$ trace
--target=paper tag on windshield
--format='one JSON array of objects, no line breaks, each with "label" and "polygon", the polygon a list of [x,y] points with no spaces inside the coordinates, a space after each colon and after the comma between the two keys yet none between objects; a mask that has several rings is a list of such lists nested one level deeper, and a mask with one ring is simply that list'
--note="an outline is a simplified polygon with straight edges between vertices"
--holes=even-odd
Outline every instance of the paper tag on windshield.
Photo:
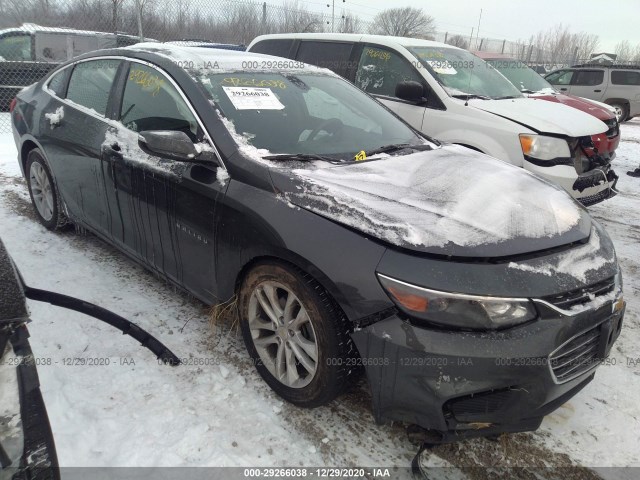
[{"label": "paper tag on windshield", "polygon": [[448,61],[442,60],[427,60],[427,62],[433,69],[436,73],[440,74],[451,75],[455,75],[457,72],[453,66]]},{"label": "paper tag on windshield", "polygon": [[270,88],[246,87],[228,87],[224,86],[222,87],[234,106],[238,110],[280,110],[285,108]]}]

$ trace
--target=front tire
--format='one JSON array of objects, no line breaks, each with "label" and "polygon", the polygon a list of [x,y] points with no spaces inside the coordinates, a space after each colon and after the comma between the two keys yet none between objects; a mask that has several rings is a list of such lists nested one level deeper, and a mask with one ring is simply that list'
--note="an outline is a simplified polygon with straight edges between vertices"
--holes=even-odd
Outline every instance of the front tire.
[{"label": "front tire", "polygon": [[287,264],[274,262],[257,265],[247,274],[241,286],[239,297],[239,310],[241,327],[246,347],[259,373],[268,385],[285,400],[302,407],[316,407],[330,402],[346,388],[351,376],[356,370],[353,360],[357,353],[350,336],[346,317],[324,289],[309,275]]},{"label": "front tire", "polygon": [[60,199],[51,173],[44,159],[42,152],[38,149],[32,149],[27,156],[26,169],[26,174],[28,189],[35,212],[40,222],[49,230],[56,230],[60,229],[68,224],[68,220],[63,211]]}]

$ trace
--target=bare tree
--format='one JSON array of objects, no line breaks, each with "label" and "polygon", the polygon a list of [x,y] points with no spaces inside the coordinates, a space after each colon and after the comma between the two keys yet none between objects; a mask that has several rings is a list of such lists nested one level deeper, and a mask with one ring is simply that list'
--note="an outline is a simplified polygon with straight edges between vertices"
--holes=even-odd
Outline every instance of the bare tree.
[{"label": "bare tree", "polygon": [[356,16],[350,13],[345,13],[345,11],[342,11],[341,20],[337,31],[340,33],[359,33],[361,30],[361,23],[360,19]]},{"label": "bare tree", "polygon": [[114,32],[118,31],[118,11],[122,5],[124,1],[125,0],[110,0],[112,4],[112,31]]},{"label": "bare tree", "polygon": [[314,14],[299,6],[298,0],[294,0],[284,4],[282,9],[281,22],[276,23],[278,31],[284,33],[297,32],[302,33],[320,31],[322,28],[322,18],[318,15]]},{"label": "bare tree", "polygon": [[141,41],[145,40],[144,39],[143,26],[142,20],[144,16],[144,12],[145,8],[151,4],[153,0],[135,0],[136,20],[138,31],[138,35]]},{"label": "bare tree", "polygon": [[572,35],[572,46],[576,54],[577,59],[581,59],[585,60],[589,58],[591,54],[595,51],[599,44],[599,37],[595,34],[589,34],[585,32],[581,32]]},{"label": "bare tree", "polygon": [[377,14],[374,18],[371,28],[371,33],[395,36],[414,37],[422,38],[435,35],[435,22],[434,18],[426,14],[422,9],[413,7],[404,7],[387,9]]},{"label": "bare tree", "polygon": [[616,44],[614,52],[617,56],[616,60],[619,62],[623,62],[631,60],[634,52],[632,46],[628,40],[624,40]]},{"label": "bare tree", "polygon": [[469,48],[469,44],[463,35],[454,35],[448,38],[446,43],[460,48],[467,49]]}]

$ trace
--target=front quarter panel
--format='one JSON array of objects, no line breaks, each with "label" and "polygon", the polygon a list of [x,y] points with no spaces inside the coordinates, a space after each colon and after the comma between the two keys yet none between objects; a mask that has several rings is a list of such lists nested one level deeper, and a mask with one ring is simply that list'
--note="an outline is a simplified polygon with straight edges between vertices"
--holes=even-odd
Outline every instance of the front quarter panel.
[{"label": "front quarter panel", "polygon": [[313,213],[288,203],[272,191],[268,191],[239,181],[232,180],[226,194],[218,235],[219,261],[217,270],[220,300],[225,300],[233,296],[237,274],[254,261],[266,257],[278,258],[293,264],[315,277],[340,305],[349,319],[353,321],[393,306],[376,279],[375,269],[385,250],[384,246],[358,233],[343,227]]}]

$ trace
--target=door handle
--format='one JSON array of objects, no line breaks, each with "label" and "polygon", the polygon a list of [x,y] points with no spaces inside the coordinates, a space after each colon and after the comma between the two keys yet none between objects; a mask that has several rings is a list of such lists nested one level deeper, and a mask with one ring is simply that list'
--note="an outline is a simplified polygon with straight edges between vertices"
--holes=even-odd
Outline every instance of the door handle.
[{"label": "door handle", "polygon": [[594,92],[601,92],[601,89],[595,89]]},{"label": "door handle", "polygon": [[567,88],[565,87],[560,88],[561,91],[567,91]]},{"label": "door handle", "polygon": [[121,149],[118,143],[114,143],[110,144],[104,144],[101,148],[101,152],[105,160],[109,161],[122,160],[123,156]]}]

